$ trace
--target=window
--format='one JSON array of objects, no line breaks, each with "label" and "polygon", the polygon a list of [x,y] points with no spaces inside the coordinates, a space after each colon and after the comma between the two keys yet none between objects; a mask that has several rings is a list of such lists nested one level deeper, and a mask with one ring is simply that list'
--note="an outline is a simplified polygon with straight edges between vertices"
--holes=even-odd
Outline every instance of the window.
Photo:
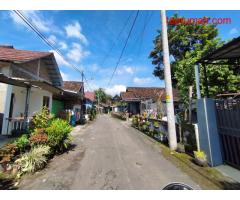
[{"label": "window", "polygon": [[49,108],[49,106],[50,98],[47,96],[43,96],[43,108],[44,106],[48,108]]}]

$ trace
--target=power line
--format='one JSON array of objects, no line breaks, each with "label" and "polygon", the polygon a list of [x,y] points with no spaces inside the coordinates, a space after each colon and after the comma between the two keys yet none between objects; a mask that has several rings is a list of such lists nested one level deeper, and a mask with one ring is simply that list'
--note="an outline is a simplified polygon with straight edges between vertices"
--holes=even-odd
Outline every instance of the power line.
[{"label": "power line", "polygon": [[152,10],[150,14],[149,12],[149,17],[147,14],[146,16],[143,28],[140,34],[140,38],[139,36],[140,40],[140,43],[139,48],[137,54],[138,56],[140,53],[142,45],[142,40],[143,42],[145,32],[147,27],[149,23],[151,18],[152,18],[153,12]]},{"label": "power line", "polygon": [[129,32],[127,37],[123,48],[117,62],[111,77],[108,83],[108,87],[109,86],[115,73],[120,62],[122,57],[127,45],[129,39],[131,34],[136,21],[139,13],[139,10],[138,10],[135,17],[132,25]]},{"label": "power line", "polygon": [[66,62],[74,69],[78,72],[82,74],[83,72],[83,70],[81,70],[77,67],[68,61],[68,59],[66,59],[61,51],[57,48],[58,47],[53,46],[57,44],[53,41],[50,41],[39,31],[37,27],[26,18],[21,12],[17,10],[13,10],[31,29],[48,45],[49,46]]},{"label": "power line", "polygon": [[105,55],[103,61],[101,63],[101,67],[105,62],[106,60],[109,56],[111,52],[114,48],[115,47],[117,42],[122,34],[126,27],[129,22],[130,19],[133,14],[133,12],[131,12],[128,17],[119,33],[118,34],[115,42],[113,42],[109,50]]},{"label": "power line", "polygon": [[[153,13],[153,11],[151,11],[151,13],[146,14],[144,21],[144,24],[142,29],[137,40],[135,42],[139,44],[136,56],[139,57],[140,53],[141,53],[142,45],[144,39],[144,35],[148,25],[152,17]],[[134,69],[133,71],[135,72],[137,68],[137,64],[136,66],[135,64]],[[140,41],[140,42],[137,41],[141,40]]]}]

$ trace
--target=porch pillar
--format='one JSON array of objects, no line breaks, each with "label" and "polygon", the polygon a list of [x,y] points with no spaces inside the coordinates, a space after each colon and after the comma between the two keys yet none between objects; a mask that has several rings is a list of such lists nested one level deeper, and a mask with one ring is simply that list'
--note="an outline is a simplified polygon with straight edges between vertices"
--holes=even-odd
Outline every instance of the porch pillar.
[{"label": "porch pillar", "polygon": [[27,90],[25,103],[24,118],[24,122],[23,126],[25,130],[26,129],[28,128],[28,115],[29,109],[30,95],[31,87],[29,84],[26,89]]}]

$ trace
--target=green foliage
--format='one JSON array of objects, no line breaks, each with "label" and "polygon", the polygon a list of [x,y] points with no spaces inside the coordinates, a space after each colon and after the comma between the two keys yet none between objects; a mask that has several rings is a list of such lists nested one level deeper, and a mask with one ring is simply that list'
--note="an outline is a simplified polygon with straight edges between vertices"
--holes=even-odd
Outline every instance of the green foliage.
[{"label": "green foliage", "polygon": [[29,148],[29,141],[28,136],[27,134],[23,134],[23,135],[15,140],[14,143],[19,149],[22,153],[23,152],[27,149],[28,146]]},{"label": "green foliage", "polygon": [[148,120],[147,122],[144,123],[149,127],[151,124]]},{"label": "green foliage", "polygon": [[156,128],[159,128],[159,122],[155,121],[154,122],[153,126]]},{"label": "green foliage", "polygon": [[118,102],[117,101],[116,106],[126,106],[129,105],[125,102]]},{"label": "green foliage", "polygon": [[97,108],[94,107],[90,108],[90,112],[89,110],[90,114],[90,117],[89,115],[90,121],[93,121],[96,117],[97,111],[96,113],[96,109]]},{"label": "green foliage", "polygon": [[[194,86],[194,90],[195,92],[194,73],[194,66],[197,60],[203,56],[211,52],[223,44],[218,37],[218,30],[216,25],[204,24],[196,24],[192,25],[188,24],[182,24],[180,25],[169,25],[168,28],[169,50],[172,58],[171,66],[173,86],[179,90],[182,101],[187,105],[188,103],[188,87],[192,85]],[[207,65],[207,71],[209,86],[209,92],[211,97],[213,97],[217,94],[228,91],[229,92],[236,92],[240,90],[240,85],[238,84],[240,80],[239,72],[236,68],[236,66],[229,66]],[[163,56],[161,36],[161,32],[159,30],[154,42],[155,47],[150,54],[150,58],[152,59],[152,63],[156,66],[153,74],[161,79],[164,79]],[[200,78],[203,79],[203,68],[204,67],[200,66]],[[202,89],[201,93],[204,94],[204,88],[202,84],[201,90]],[[177,18],[179,17],[176,13],[172,18]],[[203,83],[203,80],[200,81]]]},{"label": "green foliage", "polygon": [[39,112],[34,116],[30,126],[31,129],[33,130],[37,128],[47,128],[49,125],[51,121],[52,116],[51,116],[47,107],[43,107],[41,111]]},{"label": "green foliage", "polygon": [[194,151],[194,157],[197,158],[201,159],[206,160],[206,154],[202,151]]},{"label": "green foliage", "polygon": [[139,122],[139,119],[137,115],[133,115],[132,118],[132,125],[134,126],[138,126]]},{"label": "green foliage", "polygon": [[100,88],[96,90],[95,93],[97,101],[99,100],[99,103],[106,103],[108,98],[108,97],[103,88]]},{"label": "green foliage", "polygon": [[67,147],[70,140],[70,133],[72,129],[72,128],[68,123],[67,121],[60,119],[54,119],[49,127],[45,129],[46,133],[48,137],[48,143],[54,150],[58,152],[62,152]]},{"label": "green foliage", "polygon": [[50,147],[45,145],[40,145],[33,148],[28,152],[23,154],[20,158],[15,161],[15,165],[16,164],[20,166],[20,175],[24,173],[33,172],[43,168],[47,162],[47,158],[46,157],[50,152]]},{"label": "green foliage", "polygon": [[158,113],[157,115],[157,119],[162,119],[163,115],[163,113]]}]

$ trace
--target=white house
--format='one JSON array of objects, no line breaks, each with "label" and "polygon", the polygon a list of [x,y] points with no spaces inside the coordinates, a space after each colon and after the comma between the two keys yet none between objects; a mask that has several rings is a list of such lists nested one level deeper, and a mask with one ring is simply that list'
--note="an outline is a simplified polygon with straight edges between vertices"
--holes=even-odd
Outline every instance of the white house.
[{"label": "white house", "polygon": [[26,121],[30,119],[36,112],[40,111],[43,106],[47,106],[51,111],[52,105],[52,98],[53,94],[58,94],[62,92],[60,87],[63,85],[63,81],[53,53],[49,52],[40,52],[34,51],[18,50],[10,46],[0,46],[0,133],[3,135],[10,135],[13,130],[23,129]]}]

